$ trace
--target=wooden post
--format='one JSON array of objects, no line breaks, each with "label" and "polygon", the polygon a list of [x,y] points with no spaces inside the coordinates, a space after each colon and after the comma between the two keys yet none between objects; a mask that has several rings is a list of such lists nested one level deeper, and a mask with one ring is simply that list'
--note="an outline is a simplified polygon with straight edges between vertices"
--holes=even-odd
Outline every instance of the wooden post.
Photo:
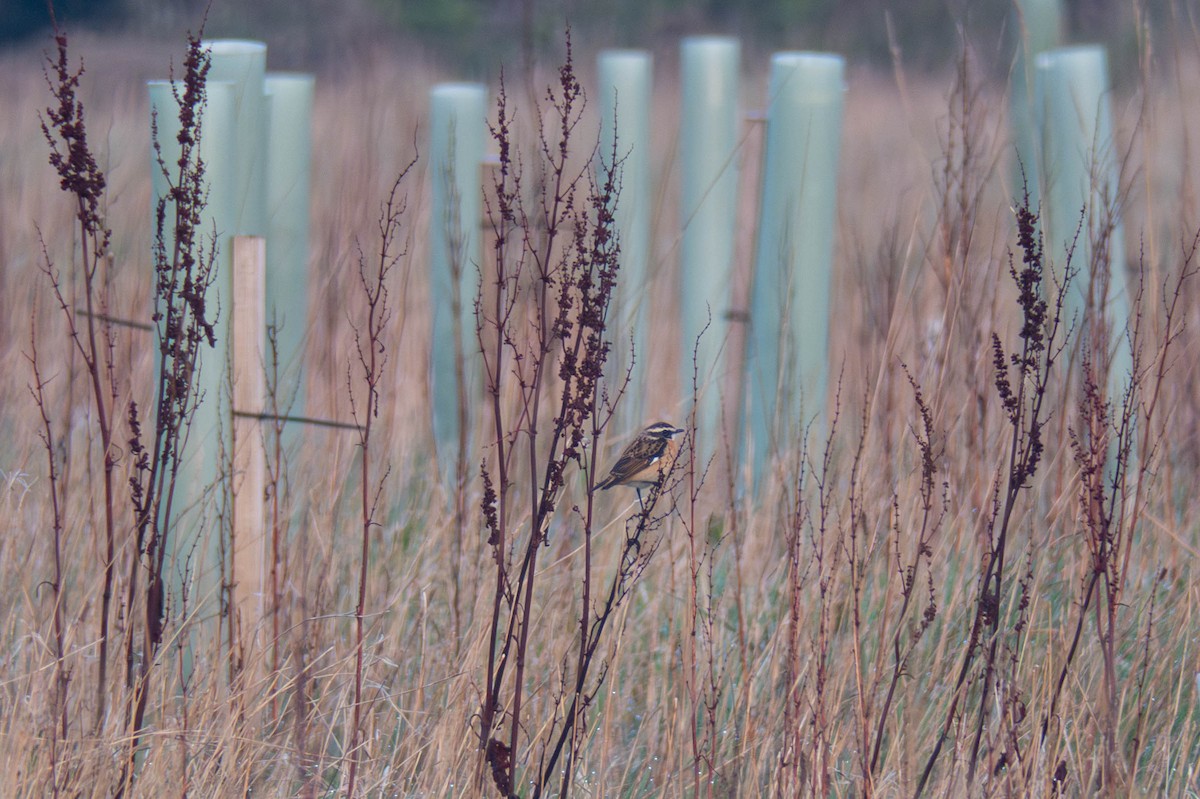
[{"label": "wooden post", "polygon": [[[249,648],[257,637],[257,629],[264,615],[265,568],[267,561],[264,515],[265,451],[260,420],[235,414],[232,421],[233,439],[233,536],[231,546],[231,569],[234,580],[234,622],[243,646]],[[264,358],[266,245],[264,237],[236,236],[233,240],[232,398],[234,412],[262,413],[265,394]]]}]

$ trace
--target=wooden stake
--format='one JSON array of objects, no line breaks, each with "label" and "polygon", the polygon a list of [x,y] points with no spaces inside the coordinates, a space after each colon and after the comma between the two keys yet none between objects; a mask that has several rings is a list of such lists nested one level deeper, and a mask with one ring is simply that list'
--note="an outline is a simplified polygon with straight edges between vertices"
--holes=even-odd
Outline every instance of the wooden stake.
[{"label": "wooden stake", "polygon": [[265,396],[264,352],[265,348],[265,281],[266,245],[263,237],[238,236],[233,238],[232,356],[233,442],[233,540],[231,548],[235,621],[239,623],[239,637],[245,653],[254,648],[257,631],[264,616],[265,569],[267,561],[264,514],[265,450],[260,419],[245,415],[262,413]]}]

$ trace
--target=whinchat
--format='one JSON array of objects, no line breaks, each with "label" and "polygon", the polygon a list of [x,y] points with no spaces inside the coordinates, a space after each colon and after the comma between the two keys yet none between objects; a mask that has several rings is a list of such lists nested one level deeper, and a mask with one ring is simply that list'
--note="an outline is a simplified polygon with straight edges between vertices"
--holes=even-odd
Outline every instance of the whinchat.
[{"label": "whinchat", "polygon": [[681,444],[674,438],[685,431],[665,422],[656,422],[643,430],[623,451],[607,477],[595,486],[596,489],[607,489],[620,485],[634,487],[637,491],[639,501],[641,505],[641,489],[659,485],[670,470]]}]

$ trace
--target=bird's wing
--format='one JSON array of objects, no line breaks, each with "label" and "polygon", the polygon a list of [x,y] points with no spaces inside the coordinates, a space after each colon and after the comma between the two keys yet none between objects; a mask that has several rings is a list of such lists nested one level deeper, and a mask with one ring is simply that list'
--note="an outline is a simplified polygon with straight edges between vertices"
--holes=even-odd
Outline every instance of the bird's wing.
[{"label": "bird's wing", "polygon": [[604,489],[614,486],[635,475],[639,472],[654,464],[662,455],[666,448],[668,443],[667,439],[652,438],[637,441],[627,449],[612,468],[609,475],[597,488]]}]

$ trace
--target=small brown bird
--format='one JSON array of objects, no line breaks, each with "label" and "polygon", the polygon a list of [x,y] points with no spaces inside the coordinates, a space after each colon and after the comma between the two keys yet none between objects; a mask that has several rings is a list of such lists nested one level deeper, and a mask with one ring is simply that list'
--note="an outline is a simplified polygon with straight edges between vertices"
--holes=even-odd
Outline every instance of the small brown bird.
[{"label": "small brown bird", "polygon": [[594,487],[598,489],[607,489],[620,485],[635,487],[641,504],[641,489],[659,485],[666,473],[670,471],[681,444],[673,438],[685,431],[664,422],[656,422],[643,430],[624,450],[606,478]]}]

